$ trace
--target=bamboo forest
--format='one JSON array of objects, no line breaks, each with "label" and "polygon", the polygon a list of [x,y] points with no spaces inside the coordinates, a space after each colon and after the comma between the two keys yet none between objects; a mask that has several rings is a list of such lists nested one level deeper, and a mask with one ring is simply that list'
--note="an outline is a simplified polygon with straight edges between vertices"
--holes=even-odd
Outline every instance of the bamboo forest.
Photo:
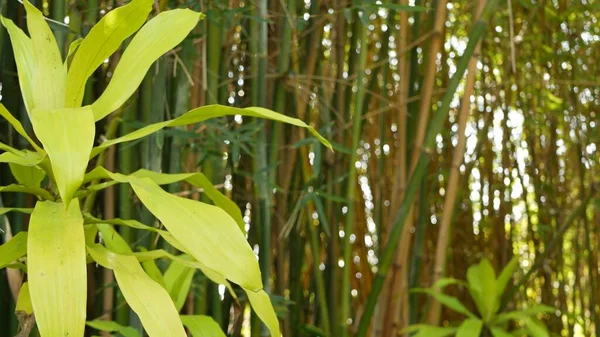
[{"label": "bamboo forest", "polygon": [[162,337],[410,337],[600,337],[600,190],[598,149],[600,121],[600,1],[589,0],[0,0],[0,337],[81,337],[85,336]]}]

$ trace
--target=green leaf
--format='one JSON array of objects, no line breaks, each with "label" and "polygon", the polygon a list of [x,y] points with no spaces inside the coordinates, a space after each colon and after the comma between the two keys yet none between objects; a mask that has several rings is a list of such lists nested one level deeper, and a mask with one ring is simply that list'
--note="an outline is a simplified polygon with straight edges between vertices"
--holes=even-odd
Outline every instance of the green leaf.
[{"label": "green leaf", "polygon": [[208,105],[191,110],[177,118],[172,120],[149,125],[121,137],[109,140],[104,142],[92,150],[92,157],[96,156],[110,146],[125,142],[132,141],[144,137],[160,130],[166,127],[175,127],[198,123],[205,121],[212,118],[235,115],[262,118],[290,124],[296,126],[306,128],[318,139],[326,146],[331,149],[331,144],[325,139],[311,126],[298,119],[289,117],[263,108],[246,108],[244,109],[220,105]]},{"label": "green leaf", "polygon": [[67,75],[66,90],[66,98],[65,107],[70,108],[75,108],[81,106],[87,80],[100,65],[118,49],[123,41],[137,31],[144,23],[152,8],[153,0],[134,0],[128,4],[108,12],[99,22],[94,25],[82,42],[74,56]]},{"label": "green leaf", "polygon": [[66,209],[62,204],[48,201],[36,203],[30,222],[27,246],[28,276],[31,298],[36,317],[36,323],[42,336],[83,336],[85,326],[87,289],[87,278],[85,244],[83,221],[80,211],[78,199],[73,199]]},{"label": "green leaf", "polygon": [[512,279],[513,274],[518,266],[518,258],[514,256],[507,265],[502,271],[497,280],[496,289],[499,299],[505,291],[507,285]]},{"label": "green leaf", "polygon": [[179,319],[177,311],[166,290],[161,286],[150,278],[144,271],[135,257],[117,254],[109,251],[101,245],[95,244],[87,247],[88,251],[94,260],[104,267],[113,270],[120,289],[126,301],[131,308],[139,317],[145,330],[150,337],[168,337],[172,336],[187,337]]},{"label": "green leaf", "polygon": [[65,59],[63,63],[63,67],[68,70],[68,65],[70,64],[75,53],[78,49],[80,45],[83,40],[83,38],[78,38],[70,43],[66,58]]},{"label": "green leaf", "polygon": [[35,82],[33,77],[36,69],[36,61],[34,57],[33,41],[19,28],[11,20],[4,17],[0,17],[2,24],[7,30],[8,34],[9,34],[17,68],[17,73],[24,104],[28,114],[31,115],[31,112],[34,107],[34,100],[33,87]]},{"label": "green leaf", "polygon": [[41,110],[34,110],[32,114],[32,124],[36,134],[44,146],[52,165],[53,172],[59,192],[65,205],[67,205],[83,181],[95,135],[95,126],[90,106],[80,108]]},{"label": "green leaf", "polygon": [[106,223],[97,223],[95,225],[101,235],[102,240],[108,249],[116,253],[121,254],[129,254],[133,253],[128,243],[123,239],[119,233],[117,233],[111,225]]},{"label": "green leaf", "polygon": [[244,289],[247,295],[253,310],[261,320],[262,320],[269,330],[272,337],[279,337],[280,335],[279,323],[277,317],[275,313],[270,299],[267,293],[263,290],[261,290],[256,292],[248,289]]},{"label": "green leaf", "polygon": [[188,253],[204,265],[244,288],[257,291],[263,288],[258,263],[251,248],[237,226],[236,222],[221,208],[196,201],[172,195],[162,189],[148,178],[127,177],[137,196],[152,214],[157,217]]},{"label": "green leaf", "polygon": [[482,293],[481,300],[483,312],[481,312],[483,317],[486,322],[490,320],[493,315],[497,311],[498,301],[499,296],[496,290],[496,279],[494,270],[491,264],[487,259],[483,259],[479,265],[479,269],[481,285],[481,291]]},{"label": "green leaf", "polygon": [[483,297],[479,264],[474,264],[467,269],[467,276],[468,290],[479,312],[483,315],[484,311],[485,311],[484,306],[482,299]]},{"label": "green leaf", "polygon": [[450,327],[440,327],[422,324],[415,324],[417,325],[412,325],[404,329],[401,333],[404,334],[416,332],[412,337],[443,337],[450,336],[455,334],[458,328]]},{"label": "green leaf", "polygon": [[40,197],[46,200],[53,200],[53,196],[47,191],[45,189],[32,187],[23,186],[21,185],[12,184],[5,186],[0,186],[0,192],[9,192],[26,193],[35,195]]},{"label": "green leaf", "polygon": [[45,156],[38,153],[25,150],[26,151],[20,151],[15,149],[15,151],[7,152],[0,154],[0,163],[11,163],[24,166],[35,166],[42,163]]},{"label": "green leaf", "polygon": [[493,336],[494,337],[513,337],[512,335],[503,329],[498,327],[491,327],[490,330]]},{"label": "green leaf", "polygon": [[[27,0],[23,1],[27,14],[27,25],[29,33],[31,37],[34,67],[31,86],[37,94],[33,95],[33,110],[30,110],[30,118],[33,118],[35,114],[34,109],[49,110],[63,108],[65,101],[65,91],[66,75],[61,56],[56,40],[42,13]],[[63,130],[53,130],[55,136]],[[65,205],[69,204],[68,200]]]},{"label": "green leaf", "polygon": [[12,212],[18,212],[26,214],[32,214],[30,213],[34,210],[31,208],[8,208],[0,207],[0,215],[7,214],[5,213]]},{"label": "green leaf", "polygon": [[22,312],[29,315],[33,313],[33,307],[31,303],[31,300],[29,288],[29,282],[24,282],[21,287],[19,293],[17,301],[15,308],[15,312]]},{"label": "green leaf", "polygon": [[483,326],[483,322],[478,319],[465,319],[459,327],[456,334],[456,337],[479,337]]},{"label": "green leaf", "polygon": [[100,320],[94,320],[92,321],[88,321],[86,324],[94,329],[101,331],[110,332],[117,332],[125,337],[140,337],[140,335],[134,328],[130,327],[126,327],[121,325],[116,322],[112,321]]},{"label": "green leaf", "polygon": [[549,337],[549,334],[545,326],[540,322],[535,319],[531,318],[528,318],[524,320],[523,321],[527,329],[533,337]]},{"label": "green leaf", "polygon": [[437,290],[441,290],[447,286],[456,284],[463,285],[467,285],[464,281],[452,278],[440,278],[432,287],[432,288]]},{"label": "green leaf", "polygon": [[538,315],[538,314],[542,314],[546,313],[550,314],[556,312],[556,309],[549,306],[543,305],[536,305],[530,308],[519,310],[503,313],[498,315],[495,321],[496,323],[501,324],[506,322],[510,320],[525,320]]},{"label": "green leaf", "polygon": [[208,316],[200,315],[182,315],[180,317],[182,322],[185,326],[190,332],[193,337],[227,337],[212,317]]},{"label": "green leaf", "polygon": [[178,311],[182,309],[190,289],[195,271],[195,269],[181,264],[176,261],[172,261],[164,275],[164,281],[166,289],[173,300]]},{"label": "green leaf", "polygon": [[0,245],[0,268],[4,268],[6,266],[10,264],[14,261],[26,255],[27,251],[27,232],[24,231],[17,233],[14,237],[4,244]]},{"label": "green leaf", "polygon": [[439,302],[449,308],[459,313],[461,313],[471,318],[476,319],[477,317],[472,313],[455,297],[431,290],[432,289],[413,289],[412,292],[419,292],[428,294],[434,298]]},{"label": "green leaf", "polygon": [[6,109],[4,105],[0,103],[0,115],[10,123],[16,131],[28,141],[32,146],[37,151],[42,154],[45,153],[41,147],[31,139],[20,122]]},{"label": "green leaf", "polygon": [[129,44],[122,56],[114,72],[110,82],[103,93],[92,106],[94,113],[94,119],[98,121],[123,105],[126,101],[137,89],[148,70],[155,60],[181,42],[196,25],[200,17],[199,13],[186,9],[175,9],[160,13],[143,26]]},{"label": "green leaf", "polygon": [[[166,289],[165,281],[163,277],[163,275],[161,271],[158,267],[155,262],[155,260],[147,260],[149,261],[145,261],[141,262],[141,264],[146,273],[153,280],[159,284],[164,288]],[[144,249],[146,248],[140,247],[141,252],[145,252],[148,250]],[[181,309],[177,307],[178,311]]]},{"label": "green leaf", "polygon": [[[35,166],[25,166],[13,163],[9,163],[9,167],[12,174],[19,184],[23,185],[28,187],[39,188],[41,183],[46,175],[44,171]],[[10,153],[6,153],[10,155]]]}]

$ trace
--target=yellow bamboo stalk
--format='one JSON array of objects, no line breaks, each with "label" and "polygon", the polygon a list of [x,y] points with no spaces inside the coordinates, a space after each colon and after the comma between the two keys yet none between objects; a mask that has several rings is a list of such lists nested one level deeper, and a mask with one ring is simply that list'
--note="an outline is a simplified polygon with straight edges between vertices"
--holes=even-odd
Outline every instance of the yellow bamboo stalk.
[{"label": "yellow bamboo stalk", "polygon": [[[446,194],[444,202],[442,218],[440,224],[434,263],[434,272],[432,281],[432,285],[444,276],[448,245],[450,240],[449,235],[451,221],[457,194],[458,184],[460,173],[459,168],[463,161],[466,145],[466,138],[465,131],[471,105],[470,98],[474,88],[475,80],[476,67],[480,52],[481,46],[479,42],[469,62],[464,94],[462,98],[458,121],[458,141],[455,150],[450,170],[450,174],[446,190]],[[441,311],[441,304],[433,299],[428,312],[428,324],[438,325]],[[481,16],[485,5],[485,1],[479,0],[474,18],[475,23]]]}]

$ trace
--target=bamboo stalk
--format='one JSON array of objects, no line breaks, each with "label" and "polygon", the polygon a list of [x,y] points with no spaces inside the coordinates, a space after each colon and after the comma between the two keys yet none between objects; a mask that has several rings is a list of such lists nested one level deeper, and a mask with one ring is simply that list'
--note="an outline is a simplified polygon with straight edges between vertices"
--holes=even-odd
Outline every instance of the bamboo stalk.
[{"label": "bamboo stalk", "polygon": [[[458,118],[458,140],[453,156],[449,179],[447,184],[442,216],[440,224],[434,263],[433,276],[431,284],[434,284],[444,276],[444,272],[447,255],[447,251],[450,240],[449,236],[452,217],[456,202],[456,198],[458,193],[458,182],[460,174],[459,168],[463,161],[466,147],[466,138],[465,131],[471,105],[470,99],[473,92],[476,78],[476,67],[481,47],[481,41],[475,48],[475,50],[469,62],[464,93],[462,98],[460,111]],[[441,305],[438,301],[432,300],[431,305],[428,311],[428,323],[434,325],[438,325],[441,311]],[[479,0],[473,21],[477,22],[481,17],[485,4],[485,0]]]},{"label": "bamboo stalk", "polygon": [[396,250],[403,231],[403,228],[419,186],[422,182],[428,164],[431,158],[432,148],[435,143],[435,138],[442,128],[449,111],[452,98],[467,68],[468,64],[476,46],[487,28],[486,22],[495,10],[498,4],[498,0],[489,0],[486,5],[482,17],[474,26],[469,35],[469,41],[463,55],[458,61],[456,70],[449,83],[448,88],[441,102],[440,108],[435,112],[426,135],[420,158],[409,181],[404,199],[395,219],[384,253],[380,260],[380,265],[373,283],[373,288],[369,296],[358,328],[357,337],[365,337],[370,325],[376,302],[384,283],[387,274],[393,261]]}]

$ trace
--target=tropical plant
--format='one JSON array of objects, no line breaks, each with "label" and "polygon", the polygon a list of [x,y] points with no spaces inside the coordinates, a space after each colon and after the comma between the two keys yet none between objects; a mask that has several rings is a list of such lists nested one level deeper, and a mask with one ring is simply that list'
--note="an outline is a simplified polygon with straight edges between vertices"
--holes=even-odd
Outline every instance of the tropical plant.
[{"label": "tropical plant", "polygon": [[[23,336],[27,335],[34,318],[42,337],[82,336],[86,323],[86,264],[94,262],[113,271],[123,296],[140,320],[149,336],[186,336],[183,326],[210,328],[211,323],[202,317],[178,316],[193,270],[199,269],[212,281],[226,286],[235,298],[230,282],[236,283],[244,290],[253,309],[275,337],[280,335],[278,322],[269,297],[263,288],[258,262],[245,237],[241,212],[235,204],[218,191],[202,173],[166,174],[143,170],[128,175],[112,172],[102,167],[102,153],[110,146],[138,139],[165,128],[187,125],[226,115],[240,115],[275,120],[306,128],[326,145],[331,146],[314,129],[301,121],[260,108],[244,109],[215,105],[194,109],[175,119],[145,126],[119,138],[108,140],[94,147],[95,123],[119,109],[136,90],[153,62],[180,43],[196,25],[202,14],[186,9],[166,10],[144,24],[153,4],[153,0],[136,0],[107,14],[94,26],[86,37],[72,43],[64,61],[54,36],[40,11],[26,0],[28,36],[10,20],[2,18],[2,23],[9,33],[15,56],[23,99],[35,134],[42,146],[29,136],[20,122],[0,104],[0,113],[29,143],[34,150],[22,150],[0,143],[0,162],[8,164],[17,184],[0,187],[0,191],[30,193],[38,198],[33,208],[2,208],[0,214],[12,211],[31,213],[28,231],[19,233],[0,247],[0,268],[19,268],[27,272],[28,280],[21,288],[17,308]],[[90,200],[98,191],[118,183],[129,184],[141,202],[164,226],[165,230],[127,219],[99,219],[90,214],[88,207],[80,207],[80,202]],[[90,105],[81,106],[88,77],[136,31],[102,95]],[[178,255],[162,250],[134,252],[112,226],[127,226],[151,231],[159,235],[182,255]],[[216,206],[170,194],[159,186],[184,181],[201,188]],[[92,321],[89,326],[131,335],[130,330],[115,323]],[[171,267],[162,275],[151,261],[161,258],[173,260]],[[101,243],[96,242],[97,235],[102,238]],[[88,171],[91,162],[96,168]]]},{"label": "tropical plant", "polygon": [[[431,289],[413,289],[412,291],[430,295],[441,304],[458,313],[468,317],[457,326],[449,326],[441,327],[423,324],[417,324],[407,327],[404,332],[416,332],[415,337],[443,337],[447,336],[470,337],[488,336],[499,337],[523,336],[544,337],[550,336],[547,329],[535,316],[545,313],[555,313],[555,309],[545,305],[537,304],[524,309],[503,312],[499,310],[501,306],[501,300],[508,285],[518,266],[518,260],[514,257],[497,278],[490,262],[486,259],[482,259],[479,264],[472,265],[468,268],[466,281],[449,278],[440,279]],[[457,298],[440,292],[443,288],[454,284],[466,287],[476,307],[478,315],[469,310],[465,304],[460,302]],[[511,322],[520,323],[522,327],[510,332]]]}]

